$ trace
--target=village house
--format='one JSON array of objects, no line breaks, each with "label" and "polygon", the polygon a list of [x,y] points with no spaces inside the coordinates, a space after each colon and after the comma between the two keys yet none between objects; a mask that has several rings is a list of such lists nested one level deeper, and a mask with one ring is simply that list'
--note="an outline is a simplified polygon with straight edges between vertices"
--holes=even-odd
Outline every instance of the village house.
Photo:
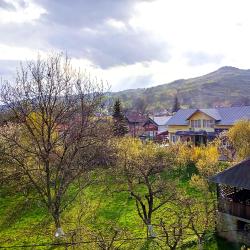
[{"label": "village house", "polygon": [[243,106],[241,107],[225,107],[202,109],[181,109],[177,112],[169,119],[167,123],[170,141],[174,143],[177,142],[184,142],[191,143],[197,145],[205,144],[209,141],[213,140],[217,135],[223,131],[230,129],[237,121],[244,119],[250,119],[250,106]]},{"label": "village house", "polygon": [[220,236],[230,241],[244,244],[250,247],[250,158],[249,158],[230,168],[210,178],[210,181],[216,183],[217,189],[217,231]]},{"label": "village house", "polygon": [[151,139],[167,140],[168,138],[168,127],[167,123],[172,116],[152,116],[154,117],[149,117],[148,119],[143,126],[145,131],[144,134],[146,138]]},{"label": "village house", "polygon": [[136,137],[142,135],[144,131],[143,125],[144,125],[148,118],[147,116],[137,112],[132,111],[134,112],[125,113],[125,117],[128,127],[128,131],[131,136]]}]

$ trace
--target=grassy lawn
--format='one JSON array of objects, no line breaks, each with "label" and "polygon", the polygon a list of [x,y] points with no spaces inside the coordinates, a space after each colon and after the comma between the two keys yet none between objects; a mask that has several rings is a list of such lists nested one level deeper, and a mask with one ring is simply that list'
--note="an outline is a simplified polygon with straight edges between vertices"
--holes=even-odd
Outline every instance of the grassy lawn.
[{"label": "grassy lawn", "polygon": [[1,195],[0,202],[0,246],[11,245],[17,245],[29,243],[34,242],[38,243],[43,242],[50,239],[49,234],[51,232],[51,228],[47,226],[51,224],[51,222],[46,214],[46,210],[37,202],[27,200],[19,194],[11,195],[4,194],[6,195]]},{"label": "grassy lawn", "polygon": [[[109,225],[114,225],[120,229],[124,229],[129,233],[125,236],[130,238],[146,237],[146,230],[135,209],[135,202],[127,192],[113,192],[116,188],[109,189],[103,184],[99,183],[86,188],[83,194],[79,196],[63,215],[62,222],[65,232],[69,232],[76,228],[85,228],[97,232],[101,232],[109,236],[109,232],[106,227]],[[10,194],[2,192],[0,198],[0,246],[22,245],[29,244],[37,244],[55,241],[53,236],[54,230],[53,221],[39,201],[35,199],[31,194],[28,200],[19,193],[14,194]],[[204,249],[220,250],[225,249],[241,249],[237,246],[233,246],[220,239],[212,237],[209,242],[205,244]],[[122,249],[159,249],[154,241],[138,240],[133,244],[124,244]],[[191,236],[186,242],[186,246],[181,249],[197,249],[195,237]],[[191,195],[196,192],[189,188],[187,182],[184,180],[180,182],[180,187],[187,190]],[[39,248],[29,248],[32,249],[54,249],[47,246]],[[78,249],[89,249],[86,244]],[[90,249],[96,249],[92,245]]]}]

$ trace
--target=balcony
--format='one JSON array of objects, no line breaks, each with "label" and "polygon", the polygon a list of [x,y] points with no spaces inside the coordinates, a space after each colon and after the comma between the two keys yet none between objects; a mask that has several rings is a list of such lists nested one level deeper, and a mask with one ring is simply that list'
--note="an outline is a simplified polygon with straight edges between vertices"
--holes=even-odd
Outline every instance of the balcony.
[{"label": "balcony", "polygon": [[228,214],[245,219],[250,220],[250,205],[247,205],[236,202],[231,201],[224,199],[219,199],[218,202],[218,211],[221,212]]},{"label": "balcony", "polygon": [[250,203],[249,190],[244,190],[244,189],[233,193],[225,197],[219,197],[218,202],[218,211],[221,212],[245,219],[250,220]]}]

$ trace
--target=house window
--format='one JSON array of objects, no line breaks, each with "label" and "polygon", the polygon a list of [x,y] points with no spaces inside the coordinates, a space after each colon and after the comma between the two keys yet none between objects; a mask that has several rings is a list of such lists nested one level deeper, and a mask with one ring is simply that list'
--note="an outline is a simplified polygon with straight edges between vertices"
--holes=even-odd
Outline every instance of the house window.
[{"label": "house window", "polygon": [[191,127],[194,128],[201,128],[201,120],[191,120]]},{"label": "house window", "polygon": [[214,126],[214,120],[203,120],[203,127],[206,128],[213,128]]}]

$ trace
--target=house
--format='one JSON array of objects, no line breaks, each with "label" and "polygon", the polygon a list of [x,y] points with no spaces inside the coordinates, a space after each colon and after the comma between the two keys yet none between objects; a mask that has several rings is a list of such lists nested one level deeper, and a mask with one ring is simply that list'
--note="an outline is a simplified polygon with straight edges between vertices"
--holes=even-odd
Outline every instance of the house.
[{"label": "house", "polygon": [[125,113],[125,118],[127,122],[129,131],[129,134],[134,137],[140,136],[144,131],[143,125],[144,125],[148,118],[147,116],[137,112],[130,112],[126,114]]},{"label": "house", "polygon": [[162,140],[167,139],[168,133],[168,128],[167,123],[172,116],[156,116],[152,117],[149,117],[148,119],[143,126],[145,131],[144,134],[147,137],[145,138],[154,139],[160,139]]},{"label": "house", "polygon": [[244,244],[250,247],[250,158],[249,158],[222,172],[210,178],[210,181],[216,183],[217,189],[217,230],[219,235],[224,238],[230,241]]},{"label": "house", "polygon": [[209,141],[213,140],[219,133],[232,127],[234,123],[242,119],[250,119],[250,106],[243,106],[241,107],[222,107],[218,108],[198,109],[181,109],[173,115],[171,119],[167,123],[168,128],[169,132],[170,141],[174,143],[178,141],[183,142],[190,142],[196,145],[205,144]]}]

